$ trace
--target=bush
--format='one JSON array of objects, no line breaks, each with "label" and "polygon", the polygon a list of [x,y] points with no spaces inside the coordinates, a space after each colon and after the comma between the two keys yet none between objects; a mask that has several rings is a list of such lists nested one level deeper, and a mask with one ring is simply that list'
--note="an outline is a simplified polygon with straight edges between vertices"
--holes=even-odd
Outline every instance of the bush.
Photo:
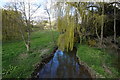
[{"label": "bush", "polygon": [[91,46],[95,46],[96,45],[96,41],[94,40],[88,40],[88,44]]}]

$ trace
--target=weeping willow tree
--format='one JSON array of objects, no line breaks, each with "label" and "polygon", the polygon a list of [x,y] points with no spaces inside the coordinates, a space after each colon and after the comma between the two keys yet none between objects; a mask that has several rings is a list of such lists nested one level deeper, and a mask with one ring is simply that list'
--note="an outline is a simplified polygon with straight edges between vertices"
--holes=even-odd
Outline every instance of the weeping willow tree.
[{"label": "weeping willow tree", "polygon": [[[81,40],[80,42],[82,42],[82,40],[83,36],[84,38],[85,33],[85,29],[84,25],[85,27],[84,23],[85,23],[87,19],[86,14],[86,6],[85,8],[86,4],[85,6],[86,3],[76,3],[66,2],[68,3],[63,4],[65,3],[61,4],[64,6],[60,7],[62,6],[59,7],[58,22],[56,23],[58,23],[57,27],[58,25],[58,30],[60,33],[60,35],[58,39],[58,45],[59,49],[64,50],[68,50],[66,51],[70,50],[74,50],[73,49],[75,43],[76,37],[76,35],[78,35],[80,40]],[[82,5],[79,5],[80,4]]]},{"label": "weeping willow tree", "polygon": [[71,10],[71,6],[66,5],[68,6],[66,7],[65,8],[65,12],[64,14],[63,12],[64,16],[58,16],[58,23],[57,27],[58,25],[58,30],[60,33],[60,35],[58,39],[58,45],[61,50],[65,50],[65,48],[68,52],[68,50],[72,50],[74,45],[74,36],[75,22],[75,18],[72,14]]},{"label": "weeping willow tree", "polygon": [[[91,10],[89,8],[91,5],[89,3],[85,2],[67,2],[66,4],[62,3],[65,5],[60,6],[59,9],[58,22],[56,23],[58,23],[57,27],[58,25],[58,30],[60,33],[60,35],[58,41],[58,46],[61,50],[65,50],[65,48],[68,52],[68,50],[72,50],[74,46],[76,37],[77,34],[79,37],[80,45],[85,39],[86,41],[86,36],[93,35],[94,35],[96,31],[96,34],[97,36],[100,41],[103,39],[101,39],[103,36],[103,20],[104,14],[103,16],[103,12],[102,10],[102,14],[100,14],[94,13],[93,15],[94,10],[93,9],[91,13]],[[98,28],[99,28],[101,27],[101,36],[99,36],[97,30],[98,32]],[[93,7],[95,6],[92,3]],[[102,25],[102,27],[100,26]]]}]

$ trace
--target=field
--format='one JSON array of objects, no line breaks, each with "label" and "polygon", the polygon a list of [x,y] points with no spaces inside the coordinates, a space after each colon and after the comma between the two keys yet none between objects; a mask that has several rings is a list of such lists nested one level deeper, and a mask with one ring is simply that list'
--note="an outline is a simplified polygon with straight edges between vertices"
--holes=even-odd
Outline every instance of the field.
[{"label": "field", "polygon": [[99,75],[104,78],[114,78],[112,77],[117,78],[119,74],[118,71],[118,70],[115,65],[117,62],[116,63],[117,58],[114,54],[116,53],[112,53],[105,51],[107,50],[102,50],[98,48],[94,48],[90,47],[87,45],[80,45],[78,48],[77,55],[79,56],[80,60],[84,62],[91,68]]},{"label": "field", "polygon": [[[29,53],[27,52],[25,47],[23,41],[8,41],[10,42],[3,43],[2,57],[3,73],[2,71],[3,78],[29,78],[31,74],[34,70],[35,69],[35,65],[41,61],[42,60],[41,55],[47,54],[46,55],[51,53],[52,52],[55,45],[54,46],[53,40],[51,35],[51,31],[36,31],[38,32],[33,32],[31,36],[31,51]],[[115,62],[116,57],[111,53],[109,53],[105,50],[103,50],[96,48],[89,47],[88,45],[79,45],[77,51],[77,55],[79,56],[80,60],[84,62],[98,74],[102,76],[103,77],[109,77],[107,78],[114,77],[118,77],[118,73],[116,68],[113,63]],[[59,34],[55,31],[53,31],[54,37],[54,38],[57,42],[58,35]]]},{"label": "field", "polygon": [[[26,49],[24,45],[23,41],[15,41],[3,43],[2,58],[2,62],[3,74],[2,72],[3,78],[20,78],[18,77],[22,78],[26,78],[30,77],[30,74],[34,71],[35,67],[36,64],[42,60],[41,55],[45,54],[49,54],[53,51],[53,47],[54,47],[53,41],[51,37],[51,31],[36,31],[38,32],[33,32],[31,36],[31,50],[28,54],[28,52],[26,52]],[[54,33],[54,38],[56,39],[58,34],[55,30],[53,33]]]}]

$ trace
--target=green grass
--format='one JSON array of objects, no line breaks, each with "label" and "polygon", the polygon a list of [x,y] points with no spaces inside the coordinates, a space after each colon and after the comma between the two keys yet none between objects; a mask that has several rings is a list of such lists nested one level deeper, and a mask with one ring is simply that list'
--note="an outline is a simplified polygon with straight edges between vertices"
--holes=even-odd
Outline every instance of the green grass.
[{"label": "green grass", "polygon": [[[53,41],[51,35],[51,31],[36,31],[38,32],[33,32],[31,36],[31,50],[28,54],[26,51],[26,48],[23,42],[24,41],[15,41],[3,43],[2,60],[2,65],[3,73],[2,71],[3,78],[25,78],[30,77],[30,74],[34,71],[35,67],[35,65],[41,61],[41,55],[44,54],[50,54],[52,51],[54,46]],[[58,33],[55,31],[53,31],[55,39],[57,40]]]},{"label": "green grass", "polygon": [[0,39],[0,80],[2,77],[2,41]]},{"label": "green grass", "polygon": [[[114,61],[115,58],[117,58],[113,55],[109,53],[108,53],[104,50],[99,49],[90,47],[86,45],[80,45],[78,48],[77,54],[80,58],[80,60],[84,62],[95,71],[95,72],[103,77],[109,78],[113,78],[118,77],[118,73],[117,68],[113,65]],[[107,68],[113,73],[111,75],[109,72],[105,71],[105,68],[103,68],[103,64],[106,64],[104,65],[108,67]]]},{"label": "green grass", "polygon": [[[3,77],[4,78],[29,78],[31,74],[34,70],[35,69],[35,65],[41,61],[41,55],[46,54],[50,54],[52,52],[53,48],[54,47],[52,38],[51,33],[51,31],[36,31],[38,32],[33,32],[31,36],[31,50],[28,54],[26,51],[26,48],[23,42],[24,41],[18,41],[4,42],[2,48],[3,48],[2,55],[2,65],[3,73],[2,71]],[[95,48],[90,47],[86,45],[80,45],[78,48],[77,54],[80,58],[80,60],[88,64],[88,66],[89,66],[98,73],[104,77],[116,77],[118,74],[117,70],[113,65],[115,57],[115,56],[108,54],[106,51]],[[102,66],[103,63],[109,68],[112,73],[112,75],[108,74],[110,73],[105,72],[104,68]],[[53,31],[55,39],[56,41],[58,37],[58,33],[55,31]]]}]

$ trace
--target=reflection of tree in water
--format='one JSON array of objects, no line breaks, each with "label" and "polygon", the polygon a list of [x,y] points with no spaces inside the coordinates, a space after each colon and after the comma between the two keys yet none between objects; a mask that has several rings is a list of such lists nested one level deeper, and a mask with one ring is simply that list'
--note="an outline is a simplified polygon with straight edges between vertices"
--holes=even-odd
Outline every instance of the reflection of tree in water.
[{"label": "reflection of tree in water", "polygon": [[57,51],[54,56],[53,59],[49,60],[51,61],[45,65],[40,72],[39,77],[42,78],[83,78],[90,77],[88,76],[89,74],[85,71],[84,67],[83,67],[78,64],[78,60],[76,56],[77,55],[72,55],[73,53],[74,52],[64,53],[61,51]]},{"label": "reflection of tree in water", "polygon": [[76,68],[76,64],[75,60],[74,62],[75,58],[74,56],[70,56],[70,54],[65,54],[65,52],[62,56],[59,54],[56,55],[58,56],[57,59],[59,63],[59,65],[57,69],[57,76],[60,77],[75,77],[76,75],[76,78],[78,74]]}]

